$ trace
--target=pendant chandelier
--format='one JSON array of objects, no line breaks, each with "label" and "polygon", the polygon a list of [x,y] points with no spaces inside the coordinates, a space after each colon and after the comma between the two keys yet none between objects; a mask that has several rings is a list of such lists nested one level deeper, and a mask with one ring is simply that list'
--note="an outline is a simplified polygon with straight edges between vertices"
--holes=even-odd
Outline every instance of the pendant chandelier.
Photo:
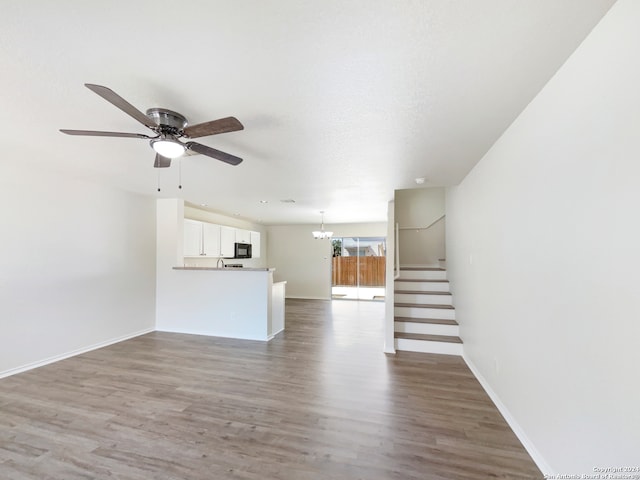
[{"label": "pendant chandelier", "polygon": [[320,231],[314,231],[312,232],[314,239],[329,239],[333,236],[333,232],[324,230],[324,211],[321,211],[322,218]]}]

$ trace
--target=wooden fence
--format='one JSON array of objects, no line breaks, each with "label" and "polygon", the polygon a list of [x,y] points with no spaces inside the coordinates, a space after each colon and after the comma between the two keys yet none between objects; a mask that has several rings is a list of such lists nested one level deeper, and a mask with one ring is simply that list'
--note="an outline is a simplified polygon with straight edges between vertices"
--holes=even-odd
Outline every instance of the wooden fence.
[{"label": "wooden fence", "polygon": [[357,276],[359,264],[360,286],[385,286],[385,273],[386,257],[382,256],[365,256],[361,257],[353,256],[338,256],[333,258],[332,279],[332,285],[337,286],[358,286],[358,280]]}]

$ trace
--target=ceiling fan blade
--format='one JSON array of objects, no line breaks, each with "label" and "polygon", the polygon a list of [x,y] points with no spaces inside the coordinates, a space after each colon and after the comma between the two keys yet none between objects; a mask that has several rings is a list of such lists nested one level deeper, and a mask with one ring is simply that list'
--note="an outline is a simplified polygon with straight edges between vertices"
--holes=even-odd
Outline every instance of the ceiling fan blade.
[{"label": "ceiling fan blade", "polygon": [[237,165],[241,163],[243,159],[201,144],[194,142],[188,142],[184,145],[188,148],[187,149],[197,153],[202,154],[207,156],[224,162],[233,165]]},{"label": "ceiling fan blade", "polygon": [[171,159],[170,158],[164,157],[158,154],[156,154],[154,165],[155,168],[165,168],[170,167],[171,163]]},{"label": "ceiling fan blade", "polygon": [[85,84],[85,86],[94,92],[144,125],[152,129],[157,127],[156,123],[150,118],[110,89],[101,85],[89,84]]},{"label": "ceiling fan blade", "polygon": [[194,138],[242,130],[245,128],[235,117],[227,117],[220,119],[210,121],[186,127],[184,130],[185,135],[190,138]]},{"label": "ceiling fan blade", "polygon": [[152,137],[142,134],[133,133],[111,132],[102,131],[80,130],[60,129],[60,132],[70,135],[89,136],[117,137],[150,139],[154,137]]}]

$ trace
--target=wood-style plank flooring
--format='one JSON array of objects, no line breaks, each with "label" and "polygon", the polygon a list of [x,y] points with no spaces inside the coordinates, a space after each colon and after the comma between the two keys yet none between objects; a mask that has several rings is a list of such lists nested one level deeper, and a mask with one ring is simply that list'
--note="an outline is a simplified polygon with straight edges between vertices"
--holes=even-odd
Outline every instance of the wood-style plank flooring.
[{"label": "wood-style plank flooring", "polygon": [[0,478],[4,480],[147,479],[374,480],[539,479],[543,477],[460,357],[405,353],[389,356],[382,353],[384,304],[373,302],[286,300],[286,331],[268,343],[156,332],[0,380]]}]

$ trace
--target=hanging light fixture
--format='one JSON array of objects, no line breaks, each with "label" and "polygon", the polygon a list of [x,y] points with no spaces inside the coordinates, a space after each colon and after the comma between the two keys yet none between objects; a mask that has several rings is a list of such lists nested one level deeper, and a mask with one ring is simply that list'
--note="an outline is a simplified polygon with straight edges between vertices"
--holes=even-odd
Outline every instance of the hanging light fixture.
[{"label": "hanging light fixture", "polygon": [[320,211],[320,212],[322,216],[321,231],[314,231],[312,232],[314,239],[329,239],[333,236],[333,232],[324,230],[324,211]]}]

